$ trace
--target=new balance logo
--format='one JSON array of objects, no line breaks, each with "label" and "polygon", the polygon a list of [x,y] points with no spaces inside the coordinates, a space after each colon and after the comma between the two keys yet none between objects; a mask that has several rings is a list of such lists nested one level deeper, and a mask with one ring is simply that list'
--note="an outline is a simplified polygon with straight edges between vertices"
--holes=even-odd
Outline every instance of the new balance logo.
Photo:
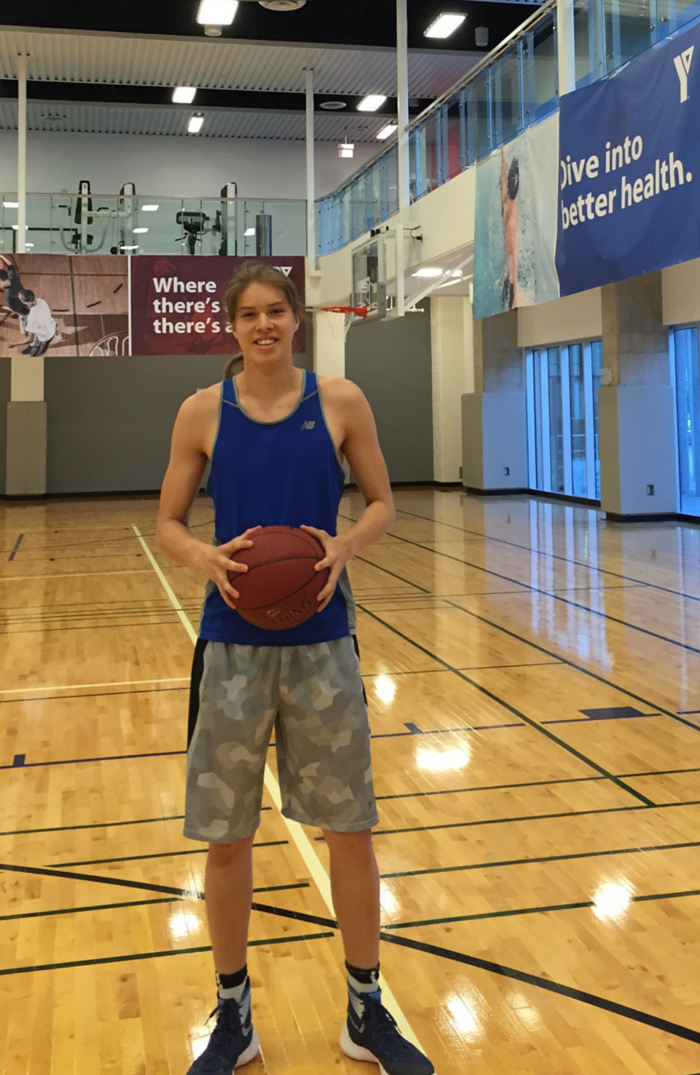
[{"label": "new balance logo", "polygon": [[315,427],[315,421],[305,421],[302,425],[301,430],[313,430]]},{"label": "new balance logo", "polygon": [[679,55],[674,58],[674,63],[680,84],[680,102],[683,103],[688,100],[689,96],[688,89],[688,76],[693,58],[694,46],[691,46]]}]

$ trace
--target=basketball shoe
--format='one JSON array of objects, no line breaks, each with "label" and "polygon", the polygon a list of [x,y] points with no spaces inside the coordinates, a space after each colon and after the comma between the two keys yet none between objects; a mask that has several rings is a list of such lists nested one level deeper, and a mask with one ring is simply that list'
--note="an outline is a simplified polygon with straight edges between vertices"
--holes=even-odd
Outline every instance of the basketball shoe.
[{"label": "basketball shoe", "polygon": [[250,986],[249,982],[240,1005],[233,999],[219,999],[218,1007],[212,1014],[218,1011],[217,1024],[204,1051],[189,1069],[187,1075],[232,1075],[233,1070],[253,1060],[258,1053],[260,1048],[258,1036],[252,1024],[250,1008]]},{"label": "basketball shoe", "polygon": [[354,1060],[374,1061],[379,1065],[380,1075],[434,1075],[435,1069],[427,1057],[401,1035],[394,1019],[381,1003],[381,992],[379,988],[370,993],[358,993],[349,985],[349,1000],[347,1018],[341,1034],[340,1045],[343,1052]]}]

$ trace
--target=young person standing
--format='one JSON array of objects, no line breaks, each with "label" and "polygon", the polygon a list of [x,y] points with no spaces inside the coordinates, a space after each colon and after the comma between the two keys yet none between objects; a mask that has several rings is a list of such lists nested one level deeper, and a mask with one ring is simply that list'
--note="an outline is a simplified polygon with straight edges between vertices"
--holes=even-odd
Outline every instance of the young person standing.
[{"label": "young person standing", "polygon": [[[304,311],[293,283],[276,269],[255,264],[241,271],[228,287],[224,303],[245,362],[241,374],[186,399],[175,422],[171,458],[163,486],[158,528],[159,548],[177,562],[199,570],[209,581],[193,669],[188,758],[185,835],[209,843],[205,882],[206,904],[218,986],[218,1022],[206,1049],[190,1068],[189,1075],[226,1075],[254,1058],[260,1048],[251,1018],[246,953],[252,894],[252,843],[259,819],[267,745],[275,725],[284,816],[321,829],[329,848],[333,899],[345,949],[349,1002],[340,1048],[354,1059],[377,1061],[383,1075],[433,1075],[433,1064],[402,1036],[381,1002],[379,979],[379,878],[370,829],[378,822],[372,782],[369,727],[354,637],[354,606],[346,570],[347,561],[386,532],[394,513],[391,490],[371,411],[361,391],[345,378],[318,378],[293,366],[292,341]],[[250,625],[236,613],[235,574],[247,570],[236,562],[236,552],[253,544],[259,526],[303,526],[321,542],[330,576],[319,596],[319,609],[305,624],[273,633]],[[209,458],[215,514],[215,545],[202,543],[190,532],[187,520]],[[347,459],[367,506],[351,530],[337,536],[336,517],[344,485],[342,458]]]}]

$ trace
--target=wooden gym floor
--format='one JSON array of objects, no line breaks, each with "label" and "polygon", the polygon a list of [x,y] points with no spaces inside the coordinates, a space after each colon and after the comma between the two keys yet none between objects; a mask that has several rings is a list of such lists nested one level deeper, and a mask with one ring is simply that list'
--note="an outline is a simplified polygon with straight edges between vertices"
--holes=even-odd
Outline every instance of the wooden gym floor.
[{"label": "wooden gym floor", "polygon": [[[352,577],[360,609],[360,641],[374,737],[375,779],[382,817],[375,840],[383,881],[383,972],[399,1008],[442,1075],[693,1075],[700,1071],[700,528],[672,524],[611,526],[589,509],[519,499],[467,500],[459,491],[399,490],[397,520],[386,537],[352,563]],[[203,582],[154,552],[155,498],[0,505],[3,534],[0,592],[4,640],[0,709],[2,831],[0,837],[0,1073],[16,1075],[183,1075],[206,1041],[215,992],[202,897],[204,848],[181,837],[187,680]],[[256,891],[250,953],[254,1014],[265,1056],[245,1070],[280,1075],[346,1075],[377,1070],[342,1058],[336,1044],[345,1004],[342,948],[326,902],[326,856],[315,832],[284,823],[270,778],[256,848]],[[211,504],[201,498],[192,518],[203,538],[211,536]],[[342,526],[359,514],[360,501],[353,493],[342,502]]]}]

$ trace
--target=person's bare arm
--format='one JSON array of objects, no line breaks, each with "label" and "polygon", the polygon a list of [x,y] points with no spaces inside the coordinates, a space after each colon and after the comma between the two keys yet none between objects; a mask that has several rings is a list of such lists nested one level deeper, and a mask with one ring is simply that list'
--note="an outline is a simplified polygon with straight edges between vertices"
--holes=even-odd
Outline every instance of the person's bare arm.
[{"label": "person's bare arm", "polygon": [[508,171],[506,159],[505,150],[501,147],[500,191],[502,210],[504,213],[508,197]]},{"label": "person's bare arm", "polygon": [[326,556],[317,566],[317,571],[327,567],[331,570],[327,583],[319,595],[319,611],[326,607],[335,591],[338,578],[345,564],[359,552],[382,536],[387,530],[395,516],[394,503],[385,461],[378,440],[375,421],[370,407],[362,391],[351,381],[334,379],[324,394],[324,405],[342,416],[344,433],[342,451],[350,466],[354,478],[364,498],[366,506],[359,520],[346,532],[333,538],[325,532],[307,526],[303,527],[319,539],[325,548]]},{"label": "person's bare arm", "polygon": [[187,399],[180,409],[173,432],[170,460],[162,487],[156,537],[159,549],[176,562],[202,572],[216,584],[226,604],[235,609],[234,601],[240,596],[229,581],[228,572],[243,572],[248,570],[246,566],[235,562],[232,557],[235,552],[251,546],[257,528],[217,547],[197,539],[189,528],[189,517],[193,503],[199,491],[207,460],[205,437],[212,413],[212,397],[208,390]]}]

